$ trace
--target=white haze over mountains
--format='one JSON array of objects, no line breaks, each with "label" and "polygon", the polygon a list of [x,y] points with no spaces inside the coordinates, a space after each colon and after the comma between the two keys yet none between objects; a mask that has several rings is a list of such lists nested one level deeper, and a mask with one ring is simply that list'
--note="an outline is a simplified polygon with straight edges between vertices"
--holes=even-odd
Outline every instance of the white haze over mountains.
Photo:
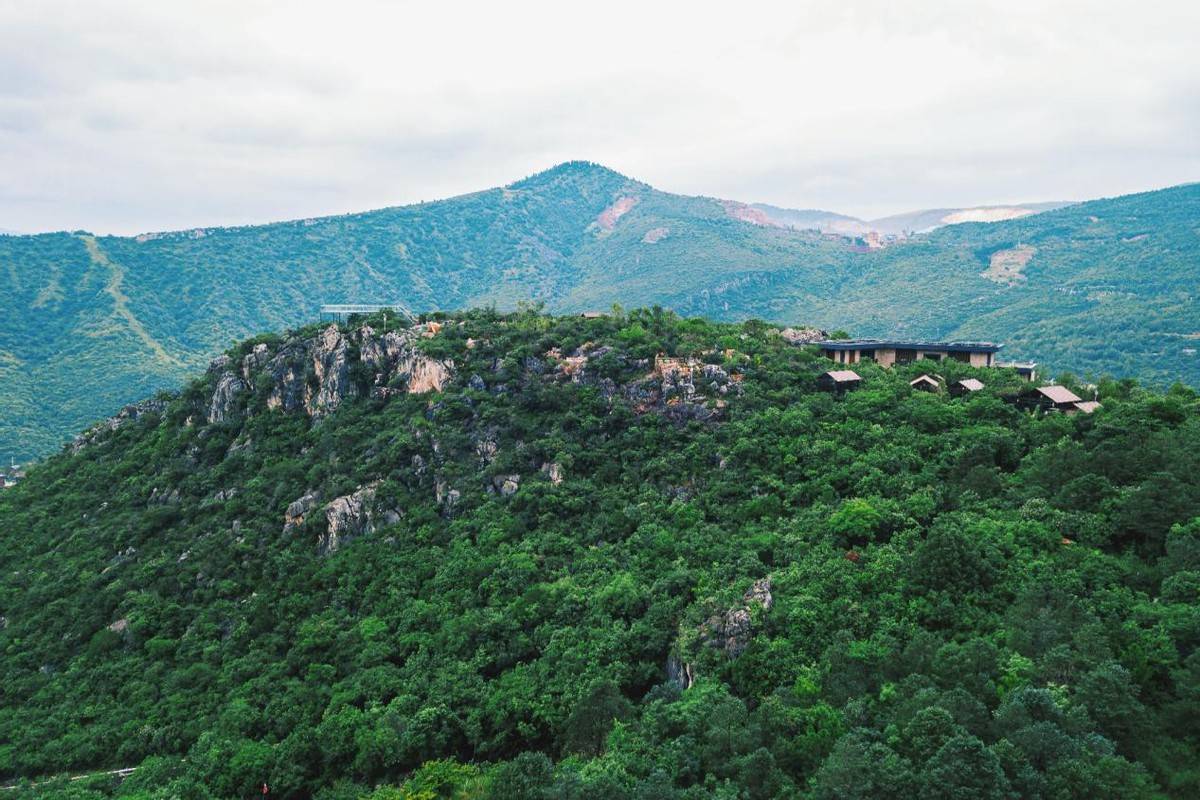
[{"label": "white haze over mountains", "polygon": [[821,208],[869,219],[910,210],[1098,197],[1200,179],[1200,2],[873,2],[681,3],[611,1],[603,3],[255,2],[60,2],[56,0],[0,0],[0,219],[7,228],[29,231],[83,228],[118,233],[295,218],[427,200],[502,184],[570,158],[592,159],[668,191],[719,196],[792,208]]}]

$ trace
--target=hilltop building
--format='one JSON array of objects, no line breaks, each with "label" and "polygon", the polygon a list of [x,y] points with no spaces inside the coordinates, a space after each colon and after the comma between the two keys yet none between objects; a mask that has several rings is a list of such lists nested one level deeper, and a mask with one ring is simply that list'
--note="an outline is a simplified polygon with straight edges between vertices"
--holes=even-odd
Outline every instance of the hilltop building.
[{"label": "hilltop building", "polygon": [[849,339],[845,340],[825,340],[817,343],[823,355],[840,364],[853,364],[865,359],[871,359],[883,366],[908,363],[920,359],[934,360],[951,359],[977,367],[989,367],[994,365],[994,356],[1003,345],[987,342],[940,342],[909,340],[871,339]]},{"label": "hilltop building", "polygon": [[861,384],[862,378],[852,370],[835,370],[824,373],[818,377],[817,381],[819,389],[840,393],[857,388]]},{"label": "hilltop building", "polygon": [[984,384],[976,378],[966,378],[955,382],[949,388],[950,395],[955,397],[959,397],[984,389]]},{"label": "hilltop building", "polygon": [[1094,400],[1084,401],[1066,387],[1059,385],[1052,385],[1029,389],[1017,397],[1017,402],[1021,407],[1031,410],[1056,411],[1068,414],[1079,413],[1090,414],[1101,408],[1101,404]]},{"label": "hilltop building", "polygon": [[931,376],[927,374],[923,374],[910,381],[910,385],[913,389],[930,392],[938,392],[941,387],[941,383],[935,376]]},{"label": "hilltop building", "polygon": [[1032,382],[1036,380],[1037,374],[1036,372],[1037,362],[1003,362],[997,361],[994,365],[998,367],[1014,369],[1018,375],[1028,381]]}]

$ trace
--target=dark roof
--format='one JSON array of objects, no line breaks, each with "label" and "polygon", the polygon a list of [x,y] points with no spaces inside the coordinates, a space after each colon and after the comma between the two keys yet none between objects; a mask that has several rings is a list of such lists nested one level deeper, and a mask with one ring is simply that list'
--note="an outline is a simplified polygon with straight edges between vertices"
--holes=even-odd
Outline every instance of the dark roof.
[{"label": "dark roof", "polygon": [[851,339],[847,340],[823,340],[816,344],[823,349],[838,351],[889,348],[949,352],[977,352],[994,353],[1000,350],[1004,345],[990,342],[944,342],[890,339]]},{"label": "dark roof", "polygon": [[860,381],[861,377],[852,370],[835,370],[824,373],[822,377],[827,377],[837,383],[846,382]]}]

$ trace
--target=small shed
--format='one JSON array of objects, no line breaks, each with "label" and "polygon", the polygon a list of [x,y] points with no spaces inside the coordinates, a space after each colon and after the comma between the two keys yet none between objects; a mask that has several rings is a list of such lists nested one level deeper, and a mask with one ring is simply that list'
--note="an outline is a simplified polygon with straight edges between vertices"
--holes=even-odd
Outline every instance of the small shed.
[{"label": "small shed", "polygon": [[1076,410],[1082,413],[1090,414],[1102,407],[1100,403],[1094,400],[1092,401],[1081,401],[1074,404]]},{"label": "small shed", "polygon": [[938,392],[941,387],[940,381],[935,377],[927,374],[923,374],[909,382],[911,387],[916,390],[931,392]]},{"label": "small shed", "polygon": [[1045,411],[1060,411],[1070,413],[1080,410],[1075,405],[1083,401],[1066,387],[1059,385],[1032,388],[1019,396],[1019,404],[1026,409],[1039,409]]},{"label": "small shed", "polygon": [[981,390],[985,387],[982,382],[974,378],[967,378],[957,381],[949,387],[950,395],[957,397],[967,395]]},{"label": "small shed", "polygon": [[818,387],[825,391],[832,391],[840,393],[856,388],[861,384],[862,378],[852,370],[834,370],[822,374],[817,378]]}]

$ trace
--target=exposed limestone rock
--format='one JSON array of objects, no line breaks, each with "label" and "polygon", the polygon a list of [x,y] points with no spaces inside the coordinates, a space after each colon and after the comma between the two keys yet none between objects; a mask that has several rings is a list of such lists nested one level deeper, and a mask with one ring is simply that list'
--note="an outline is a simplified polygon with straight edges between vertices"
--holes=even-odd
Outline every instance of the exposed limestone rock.
[{"label": "exposed limestone rock", "polygon": [[461,498],[461,493],[456,489],[450,488],[446,482],[442,480],[438,480],[435,484],[435,500],[438,505],[441,506],[444,514],[448,515],[452,514],[457,504]]},{"label": "exposed limestone rock", "polygon": [[819,329],[806,327],[798,328],[787,327],[781,330],[779,334],[784,340],[791,344],[796,345],[811,344],[828,338],[827,332]]},{"label": "exposed limestone rock", "polygon": [[561,465],[556,462],[549,462],[541,464],[541,472],[546,474],[551,483],[555,485],[561,484],[563,480],[563,473]]},{"label": "exposed limestone rock", "polygon": [[319,540],[319,549],[322,554],[331,553],[353,538],[375,532],[377,519],[383,526],[395,524],[401,520],[403,515],[401,510],[394,508],[380,509],[376,508],[379,482],[375,481],[358,489],[351,494],[335,498],[325,506],[326,530]]},{"label": "exposed limestone rock", "polygon": [[231,371],[222,371],[218,378],[210,401],[207,419],[209,423],[221,423],[233,416],[238,396],[245,390],[246,385],[242,378]]},{"label": "exposed limestone rock", "polygon": [[180,502],[180,493],[178,487],[169,491],[165,489],[160,491],[156,486],[152,491],[151,495],[148,501],[148,505],[161,505],[176,504]]},{"label": "exposed limestone rock", "polygon": [[118,634],[122,634],[129,628],[129,622],[127,618],[120,618],[107,626],[107,630]]},{"label": "exposed limestone rock", "polygon": [[287,534],[303,524],[311,512],[320,503],[320,492],[310,491],[288,505],[285,511],[283,532]]},{"label": "exposed limestone rock", "polygon": [[434,391],[441,391],[452,375],[451,368],[448,364],[428,358],[422,355],[415,354],[395,365],[395,374],[407,377],[407,393],[416,394]]},{"label": "exposed limestone rock", "polygon": [[376,483],[357,490],[352,494],[334,498],[324,509],[328,530],[319,538],[319,549],[322,554],[336,551],[340,545],[356,536],[373,532],[374,528],[371,506],[374,501]]},{"label": "exposed limestone rock", "polygon": [[755,581],[743,596],[743,605],[712,616],[701,627],[701,639],[707,646],[722,650],[730,658],[736,657],[744,651],[750,641],[752,622],[752,610],[756,607],[768,612],[773,605],[773,598],[771,594],[771,582],[769,578],[763,578]]},{"label": "exposed limestone rock", "polygon": [[159,415],[166,409],[166,401],[154,398],[126,406],[117,414],[93,426],[83,433],[76,436],[70,446],[72,452],[76,452],[102,439],[106,434],[147,415]]},{"label": "exposed limestone rock", "polygon": [[667,666],[667,676],[669,681],[673,683],[679,688],[683,690],[691,688],[695,681],[695,675],[693,666],[683,661],[676,654],[672,654],[668,657]]},{"label": "exposed limestone rock", "polygon": [[427,339],[441,329],[437,322],[400,332],[391,331],[376,339],[370,326],[363,326],[358,332],[362,361],[375,371],[375,387],[371,392],[377,396],[387,396],[390,392],[389,386],[397,381],[405,383],[404,391],[411,394],[442,390],[452,376],[453,362],[444,362],[429,358],[415,346],[414,339],[417,335]]},{"label": "exposed limestone rock", "polygon": [[498,445],[494,438],[496,434],[492,431],[475,442],[475,452],[479,460],[480,464],[486,466],[494,461],[499,451]]},{"label": "exposed limestone rock", "polygon": [[252,375],[267,365],[270,359],[269,347],[264,343],[259,343],[253,348],[252,352],[248,354],[243,358],[242,365],[242,376],[244,380],[248,382],[252,380]]},{"label": "exposed limestone rock", "polygon": [[668,236],[670,232],[669,228],[665,227],[655,227],[646,232],[641,241],[645,244],[655,244]]},{"label": "exposed limestone rock", "polygon": [[290,412],[304,407],[305,388],[303,358],[305,351],[304,343],[293,339],[279,351],[268,363],[266,368],[271,377],[272,387],[267,400],[268,409]]},{"label": "exposed limestone rock", "polygon": [[744,595],[743,599],[750,606],[756,605],[760,607],[765,611],[769,611],[773,606],[773,597],[771,593],[772,584],[771,579],[768,577],[756,580]]},{"label": "exposed limestone rock", "polygon": [[316,387],[305,384],[305,406],[310,416],[319,416],[334,411],[344,398],[357,395],[357,387],[350,381],[348,359],[349,344],[336,325],[329,325],[317,339],[311,351],[311,361],[316,380]]},{"label": "exposed limestone rock", "polygon": [[251,385],[255,372],[266,370],[272,385],[267,401],[268,408],[288,412],[300,410],[316,418],[334,411],[341,402],[366,390],[354,376],[355,350],[362,365],[373,378],[369,391],[372,397],[385,398],[397,392],[418,393],[442,390],[453,374],[453,362],[430,359],[416,345],[418,339],[430,335],[432,324],[378,335],[371,327],[365,325],[350,333],[344,333],[335,325],[328,326],[316,337],[306,340],[294,339],[289,341],[271,358],[266,345],[260,345],[243,360],[243,378]]},{"label": "exposed limestone rock", "polygon": [[504,497],[510,497],[518,491],[520,485],[521,477],[519,474],[511,474],[507,475],[497,475],[492,478],[492,485],[494,490],[498,492]]},{"label": "exposed limestone rock", "polygon": [[226,502],[236,496],[239,491],[235,488],[228,488],[219,490],[201,502],[201,506],[209,506]]}]

